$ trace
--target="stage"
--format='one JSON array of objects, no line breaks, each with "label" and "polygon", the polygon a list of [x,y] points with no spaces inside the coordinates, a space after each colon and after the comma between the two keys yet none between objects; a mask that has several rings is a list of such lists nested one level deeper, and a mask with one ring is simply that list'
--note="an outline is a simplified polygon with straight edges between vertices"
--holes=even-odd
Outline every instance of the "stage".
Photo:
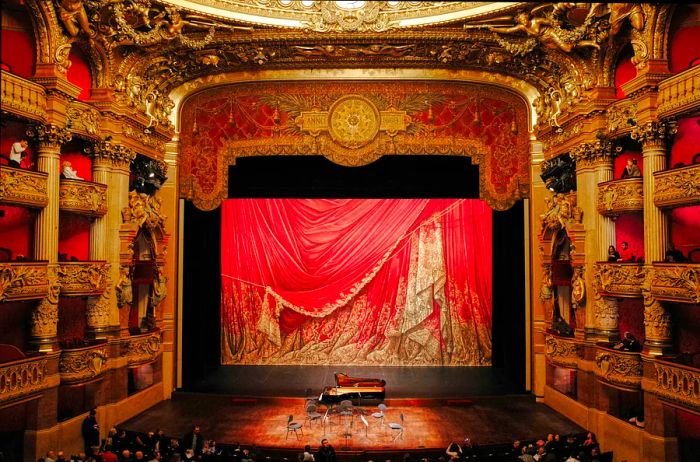
[{"label": "stage", "polygon": [[[543,438],[549,433],[570,434],[585,430],[544,405],[536,403],[534,397],[528,394],[508,394],[505,379],[503,383],[491,368],[369,368],[228,366],[201,381],[199,391],[175,392],[172,398],[123,423],[120,427],[132,431],[145,432],[162,428],[168,436],[181,437],[189,431],[194,423],[200,424],[205,439],[214,439],[220,444],[256,445],[262,448],[285,448],[298,449],[309,443],[314,449],[325,436],[337,450],[354,452],[368,450],[435,449],[445,448],[453,440],[461,442],[467,436],[480,445],[507,444],[514,440]],[[385,403],[388,407],[384,424],[370,415],[378,410],[376,401],[356,403],[353,419],[342,420],[337,413],[310,423],[305,420],[305,398],[307,394],[318,396],[322,387],[334,384],[333,372],[337,370],[358,377],[375,377],[387,380]],[[287,419],[291,415],[303,426],[299,434],[286,432]],[[400,437],[385,424],[401,423],[400,414],[404,414],[404,432]],[[326,406],[320,405],[319,413],[325,414]],[[363,414],[368,425],[359,417]]]}]

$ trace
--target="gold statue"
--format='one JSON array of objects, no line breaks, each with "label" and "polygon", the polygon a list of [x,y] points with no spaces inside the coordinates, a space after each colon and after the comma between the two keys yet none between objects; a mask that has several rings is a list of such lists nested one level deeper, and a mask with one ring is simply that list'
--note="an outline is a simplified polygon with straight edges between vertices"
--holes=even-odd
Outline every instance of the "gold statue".
[{"label": "gold statue", "polygon": [[59,10],[60,17],[66,29],[71,37],[77,37],[81,30],[85,32],[89,37],[93,37],[97,34],[92,28],[89,23],[88,17],[82,0],[61,0],[59,6]]}]

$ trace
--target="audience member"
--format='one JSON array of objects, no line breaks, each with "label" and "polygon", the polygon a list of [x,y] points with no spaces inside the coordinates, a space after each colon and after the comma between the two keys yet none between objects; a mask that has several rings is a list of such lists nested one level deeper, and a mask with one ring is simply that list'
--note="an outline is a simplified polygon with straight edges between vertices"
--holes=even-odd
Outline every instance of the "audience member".
[{"label": "audience member", "polygon": [[462,449],[459,444],[454,441],[450,443],[446,449],[446,453],[449,457],[451,461],[452,460],[458,459],[462,457]]},{"label": "audience member", "polygon": [[96,417],[96,409],[94,408],[89,411],[88,416],[83,420],[81,430],[84,443],[85,453],[91,457],[100,445],[100,441],[99,426]]},{"label": "audience member", "polygon": [[61,177],[67,179],[72,179],[83,180],[83,178],[79,176],[78,175],[77,171],[72,168],[72,164],[68,161],[64,161],[62,165],[63,169],[62,167]]},{"label": "audience member", "polygon": [[613,245],[608,246],[608,256],[607,261],[610,262],[615,262],[620,261],[621,257],[619,253]]},{"label": "audience member", "polygon": [[318,458],[318,462],[336,462],[336,453],[333,447],[326,438],[323,438],[317,454]]},{"label": "audience member", "polygon": [[20,141],[13,143],[11,147],[11,151],[9,157],[9,166],[16,168],[21,168],[21,163],[24,158],[27,154],[25,152],[28,146],[28,141],[25,139],[21,139]]},{"label": "audience member", "polygon": [[54,451],[51,450],[46,453],[45,462],[56,462],[56,456],[55,451]]},{"label": "audience member", "polygon": [[624,335],[622,339],[619,343],[614,346],[614,349],[619,349],[623,351],[638,352],[642,351],[642,345],[631,332],[627,331]]},{"label": "audience member", "polygon": [[621,244],[620,259],[617,261],[624,262],[633,262],[635,261],[635,257],[632,251],[629,247],[629,244],[625,241],[624,240]]},{"label": "audience member", "polygon": [[183,437],[183,447],[185,450],[192,449],[195,455],[201,455],[204,441],[204,439],[201,433],[200,425],[194,425],[193,429],[188,434]]},{"label": "audience member", "polygon": [[302,454],[301,461],[304,462],[314,462],[315,460],[314,456],[311,452],[311,448],[310,445],[305,445],[304,450]]},{"label": "audience member", "polygon": [[521,450],[520,451],[520,455],[518,456],[518,460],[524,462],[534,462],[534,459],[532,454],[531,453],[532,446],[528,447],[529,446],[522,446]]},{"label": "audience member", "polygon": [[622,178],[635,177],[641,177],[642,175],[640,170],[637,164],[637,159],[628,159],[624,170],[622,174]]},{"label": "audience member", "polygon": [[665,253],[665,262],[686,262],[687,259],[680,250],[676,249],[672,242],[670,243],[668,248]]}]

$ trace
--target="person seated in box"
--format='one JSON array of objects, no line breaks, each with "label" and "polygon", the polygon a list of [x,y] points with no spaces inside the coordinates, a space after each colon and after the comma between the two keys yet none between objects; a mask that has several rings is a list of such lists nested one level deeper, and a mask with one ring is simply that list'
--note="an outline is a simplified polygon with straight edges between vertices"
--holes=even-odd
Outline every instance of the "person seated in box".
[{"label": "person seated in box", "polygon": [[635,257],[632,251],[629,247],[629,244],[625,241],[624,240],[621,244],[620,259],[617,261],[624,262],[633,262],[635,261]]},{"label": "person seated in box", "polygon": [[640,170],[637,164],[637,159],[628,159],[624,170],[621,178],[641,177],[642,175]]},{"label": "person seated in box", "polygon": [[72,164],[68,161],[64,161],[62,165],[63,165],[63,170],[62,168],[61,176],[62,178],[71,179],[83,180],[83,178],[78,176],[78,175],[77,171],[72,168]]}]

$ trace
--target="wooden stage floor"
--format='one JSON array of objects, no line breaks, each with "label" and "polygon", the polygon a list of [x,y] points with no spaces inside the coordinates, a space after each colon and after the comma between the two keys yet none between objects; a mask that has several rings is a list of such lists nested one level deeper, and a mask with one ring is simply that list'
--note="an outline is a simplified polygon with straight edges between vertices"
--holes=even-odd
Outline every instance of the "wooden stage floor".
[{"label": "wooden stage floor", "polygon": [[[425,449],[444,448],[453,440],[461,443],[466,436],[481,445],[507,443],[517,439],[532,439],[545,437],[549,433],[569,434],[585,431],[571,421],[542,404],[536,403],[532,395],[512,395],[466,398],[399,398],[387,399],[386,423],[400,421],[400,415],[404,414],[404,432],[401,438],[393,439],[396,433],[370,415],[377,410],[376,403],[356,407],[365,413],[369,425],[366,430],[357,413],[351,423],[341,422],[338,415],[332,416],[328,425],[305,422],[305,400],[300,397],[288,398],[262,397],[256,398],[216,394],[176,392],[172,398],[123,423],[120,428],[142,432],[162,428],[168,436],[181,437],[189,431],[194,423],[200,424],[205,439],[215,439],[218,443],[252,445],[267,448],[302,448],[306,443],[316,448],[325,436],[337,450],[398,450],[404,448]],[[294,433],[287,434],[286,427],[288,415],[294,415],[294,420],[304,424],[298,440]]]}]

